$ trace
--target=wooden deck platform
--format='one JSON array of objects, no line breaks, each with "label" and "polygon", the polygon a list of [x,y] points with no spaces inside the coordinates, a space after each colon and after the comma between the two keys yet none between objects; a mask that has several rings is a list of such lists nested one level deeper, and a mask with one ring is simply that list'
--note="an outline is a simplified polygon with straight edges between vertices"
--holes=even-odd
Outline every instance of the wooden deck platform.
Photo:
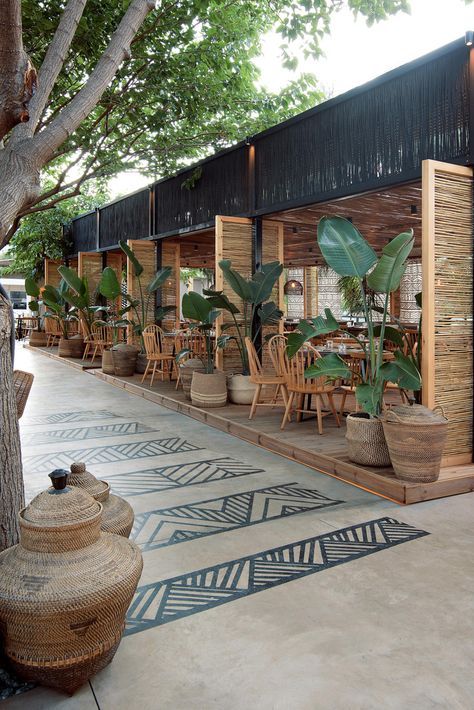
[{"label": "wooden deck platform", "polygon": [[286,457],[401,504],[407,504],[474,491],[474,464],[444,468],[437,482],[416,484],[402,481],[396,478],[391,468],[365,468],[349,461],[346,453],[345,424],[337,428],[331,416],[324,419],[324,434],[320,436],[317,432],[314,418],[299,423],[290,422],[282,433],[280,426],[282,408],[260,408],[252,421],[248,420],[249,407],[230,404],[222,408],[210,409],[199,409],[186,400],[182,391],[175,391],[175,383],[156,381],[152,387],[148,384],[141,384],[141,375],[125,378],[106,375],[96,368],[91,374],[141,397],[181,413]]}]

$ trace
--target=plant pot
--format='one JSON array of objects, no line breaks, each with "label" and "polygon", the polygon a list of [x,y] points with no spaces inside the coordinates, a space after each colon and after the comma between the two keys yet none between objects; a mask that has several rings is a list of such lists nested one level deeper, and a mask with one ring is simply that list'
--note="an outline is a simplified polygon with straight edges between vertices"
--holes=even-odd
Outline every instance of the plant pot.
[{"label": "plant pot", "polygon": [[225,373],[221,372],[208,373],[199,372],[194,370],[191,385],[191,399],[194,406],[202,408],[214,408],[226,406],[227,398],[227,385]]},{"label": "plant pot", "polygon": [[58,354],[60,357],[77,358],[79,359],[82,358],[84,351],[84,341],[82,335],[77,335],[67,339],[60,338],[59,343]]},{"label": "plant pot", "polygon": [[250,381],[250,375],[234,374],[228,377],[228,385],[229,399],[232,403],[244,405],[249,405],[252,403],[256,388],[256,385]]},{"label": "plant pot", "polygon": [[395,474],[399,479],[414,482],[432,482],[438,480],[441,464],[442,455],[448,431],[448,422],[445,416],[416,403],[412,406],[397,406],[385,412],[382,418],[383,427],[392,464]]},{"label": "plant pot", "polygon": [[102,354],[102,371],[106,374],[115,375],[115,370],[112,351],[110,350],[104,350]]},{"label": "plant pot", "polygon": [[48,337],[46,333],[42,331],[36,331],[32,330],[30,334],[29,341],[29,345],[32,347],[46,347]]},{"label": "plant pot", "polygon": [[190,358],[179,366],[180,374],[180,381],[182,385],[184,394],[187,400],[191,400],[191,385],[194,371],[203,373],[205,372],[202,361],[198,358]]},{"label": "plant pot", "polygon": [[136,363],[139,350],[136,346],[125,344],[117,344],[111,350],[113,359],[113,363],[115,371],[115,375],[123,377],[132,376],[134,375],[136,367]]},{"label": "plant pot", "polygon": [[379,467],[390,466],[391,461],[384,434],[382,422],[377,418],[371,418],[368,414],[362,413],[355,413],[347,416],[346,423],[347,426],[346,435],[349,459],[353,462],[361,465]]},{"label": "plant pot", "polygon": [[143,375],[146,369],[148,360],[147,359],[146,353],[139,352],[137,358],[136,367],[135,372]]}]

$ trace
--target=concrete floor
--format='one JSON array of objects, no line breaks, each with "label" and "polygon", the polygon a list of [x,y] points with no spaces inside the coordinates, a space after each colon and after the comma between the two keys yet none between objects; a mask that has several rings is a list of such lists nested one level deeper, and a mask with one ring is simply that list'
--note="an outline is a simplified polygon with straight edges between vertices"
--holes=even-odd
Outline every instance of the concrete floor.
[{"label": "concrete floor", "polygon": [[71,698],[39,688],[5,701],[1,706],[31,710],[51,708],[119,710],[247,710],[427,710],[433,708],[471,710],[474,706],[474,633],[473,494],[402,507],[336,480],[110,386],[86,374],[19,347],[15,366],[35,373],[34,386],[21,424],[26,488],[29,499],[48,485],[47,472],[76,460],[87,461],[89,471],[110,482],[114,491],[127,497],[136,512],[135,536],[144,554],[144,573],[129,613],[127,632],[112,664]]}]

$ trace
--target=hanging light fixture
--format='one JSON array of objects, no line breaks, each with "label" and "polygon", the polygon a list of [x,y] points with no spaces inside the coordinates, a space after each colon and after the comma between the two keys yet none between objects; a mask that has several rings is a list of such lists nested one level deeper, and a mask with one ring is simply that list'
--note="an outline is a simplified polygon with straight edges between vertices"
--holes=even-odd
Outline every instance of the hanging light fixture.
[{"label": "hanging light fixture", "polygon": [[284,295],[303,295],[303,286],[300,282],[295,279],[289,279],[284,285]]}]

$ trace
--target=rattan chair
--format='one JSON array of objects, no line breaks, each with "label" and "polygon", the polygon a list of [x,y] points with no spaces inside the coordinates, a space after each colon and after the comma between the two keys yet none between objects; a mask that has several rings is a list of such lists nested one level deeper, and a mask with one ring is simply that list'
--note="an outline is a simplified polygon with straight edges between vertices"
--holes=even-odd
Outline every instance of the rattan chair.
[{"label": "rattan chair", "polygon": [[20,419],[23,414],[32,385],[34,378],[34,374],[18,370],[14,370],[13,375],[13,381],[15,393],[18,419]]},{"label": "rattan chair", "polygon": [[[316,401],[317,426],[319,434],[323,434],[323,417],[333,414],[339,428],[340,420],[335,407],[333,397],[335,386],[327,383],[326,377],[320,377],[312,379],[306,379],[304,373],[309,364],[321,356],[318,351],[308,343],[305,348],[299,351],[290,359],[285,352],[281,360],[281,366],[284,373],[288,395],[288,400],[281,424],[281,430],[285,427],[288,417],[292,409],[295,396],[298,400],[297,405],[294,409],[298,414],[297,421],[300,421],[303,413],[315,412],[314,410],[304,407],[304,400],[306,395],[314,396]],[[323,395],[327,396],[330,412],[323,412],[322,406],[324,405]]]},{"label": "rattan chair", "polygon": [[172,373],[175,366],[175,356],[171,353],[166,353],[164,347],[164,332],[158,325],[149,325],[144,329],[142,334],[147,358],[147,365],[141,381],[143,383],[147,376],[153,363],[153,369],[151,375],[151,380],[150,385],[153,385],[154,377],[157,371],[161,376],[163,382],[166,369],[171,382]]},{"label": "rattan chair", "polygon": [[[284,377],[274,372],[265,371],[261,364],[256,352],[254,345],[250,338],[246,337],[245,342],[249,361],[250,381],[256,385],[256,388],[249,415],[249,419],[252,419],[258,407],[278,406],[277,399],[279,394],[281,393],[285,407],[288,399]],[[273,396],[270,402],[261,402],[261,392],[263,386],[272,386],[275,388]]]}]

